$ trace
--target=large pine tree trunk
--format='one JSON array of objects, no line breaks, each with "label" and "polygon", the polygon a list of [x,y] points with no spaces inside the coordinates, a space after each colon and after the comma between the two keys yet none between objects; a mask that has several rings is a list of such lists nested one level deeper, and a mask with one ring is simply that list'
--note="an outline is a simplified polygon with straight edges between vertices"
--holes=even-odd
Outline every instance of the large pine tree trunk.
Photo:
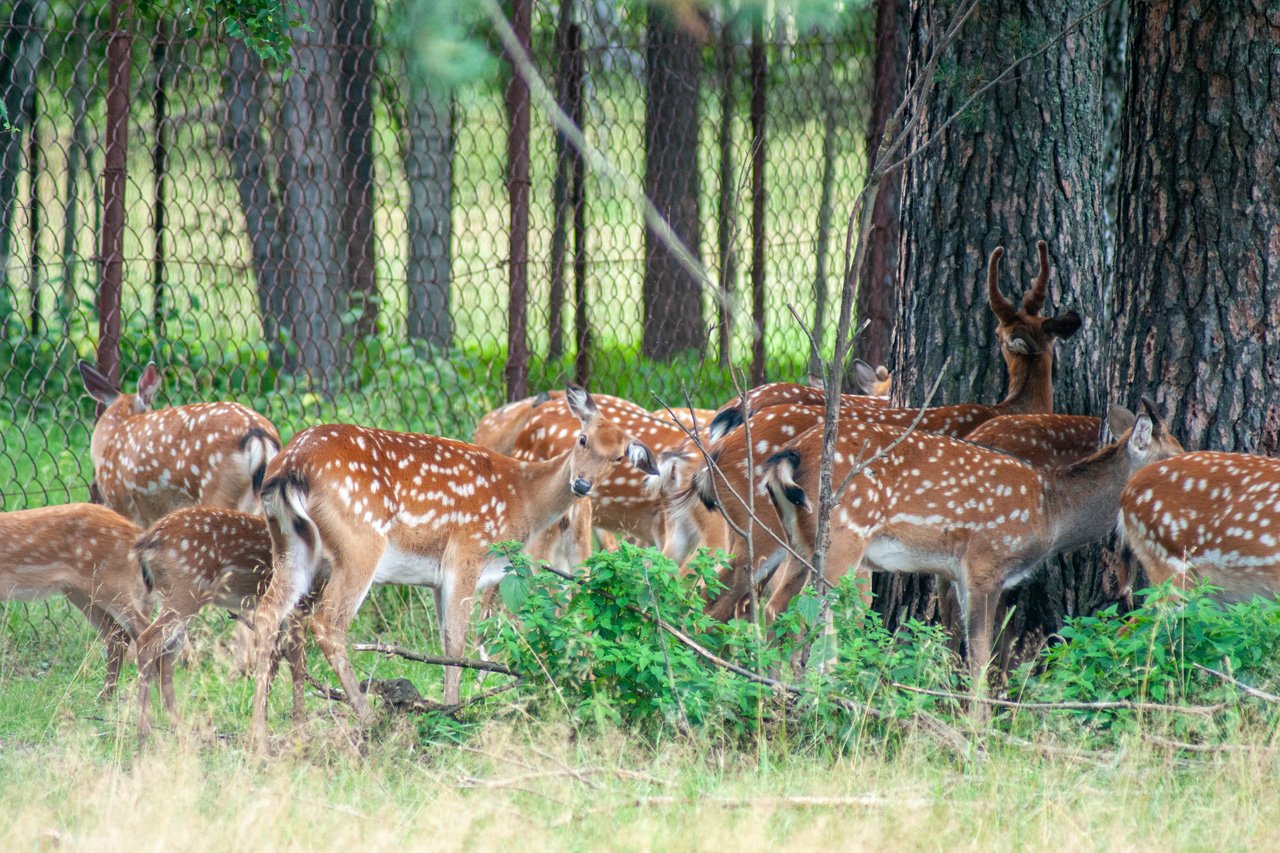
[{"label": "large pine tree trunk", "polygon": [[[648,91],[645,126],[645,192],[695,258],[700,255],[698,143],[701,47],[694,36],[682,29],[670,11],[659,4],[650,7],[647,34]],[[701,286],[647,228],[643,293],[644,310],[642,352],[648,358],[666,359],[681,351],[702,348],[705,342]]]},{"label": "large pine tree trunk", "polygon": [[1280,446],[1280,404],[1273,393],[1280,379],[1280,167],[1280,18],[1270,2],[1217,3],[1209,0],[1131,1],[1130,44],[1120,175],[1113,349],[1109,364],[1110,385],[1124,400],[1152,392],[1173,431],[1187,447],[1276,453]]},{"label": "large pine tree trunk", "polygon": [[298,31],[294,43],[296,62],[292,76],[283,84],[282,127],[284,147],[282,162],[286,262],[292,281],[287,296],[288,307],[282,321],[296,347],[296,360],[287,366],[307,374],[316,386],[326,391],[339,372],[343,359],[338,291],[342,281],[340,266],[346,258],[338,245],[340,196],[336,181],[340,173],[336,166],[340,149],[337,137],[335,37],[330,0],[311,0],[301,6],[311,28]]},{"label": "large pine tree trunk", "polygon": [[375,39],[373,0],[338,0],[335,4],[335,30],[340,37],[337,72],[337,108],[340,122],[339,161],[343,290],[349,305],[360,312],[353,331],[357,337],[366,337],[376,333],[379,307],[375,274],[373,118],[373,90],[378,46]]},{"label": "large pine tree trunk", "polygon": [[[995,321],[983,295],[987,254],[999,244],[1008,247],[1006,287],[1025,286],[1035,273],[1035,240],[1048,240],[1053,266],[1049,289],[1050,305],[1076,308],[1086,319],[1082,334],[1058,348],[1056,410],[1098,414],[1106,395],[1102,383],[1102,209],[1100,149],[1102,65],[1101,21],[1095,14],[1039,57],[1027,62],[979,98],[922,156],[906,166],[902,196],[900,278],[894,348],[895,388],[900,399],[921,403],[936,377],[943,376],[934,403],[1001,400],[1006,378],[994,333]],[[1013,60],[1054,38],[1096,4],[1085,0],[1000,0],[982,5],[941,64],[946,69],[912,136],[916,145],[928,138],[980,87],[1000,75]],[[1092,608],[1105,598],[1097,569],[1066,569],[1057,563],[1006,598],[1019,606],[1005,636],[1036,636],[1057,629],[1063,614]],[[930,582],[916,576],[877,579],[878,602],[894,624],[907,615],[931,615]],[[906,84],[909,88],[927,59],[925,37],[939,21],[940,4],[913,0]]]},{"label": "large pine tree trunk", "polygon": [[440,348],[450,347],[452,336],[450,305],[451,257],[451,201],[453,138],[450,102],[447,94],[433,91],[427,81],[411,81],[406,124],[405,172],[409,188],[407,285],[408,289],[407,333],[409,337]]}]

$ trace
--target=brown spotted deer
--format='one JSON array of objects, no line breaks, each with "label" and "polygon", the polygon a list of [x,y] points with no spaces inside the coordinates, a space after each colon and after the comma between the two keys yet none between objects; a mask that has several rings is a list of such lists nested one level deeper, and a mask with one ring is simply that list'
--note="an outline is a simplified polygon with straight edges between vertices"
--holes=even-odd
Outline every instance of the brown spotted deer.
[{"label": "brown spotted deer", "polygon": [[196,503],[255,512],[260,506],[257,496],[268,461],[279,451],[280,441],[274,426],[264,417],[241,404],[229,402],[197,403],[154,410],[150,409],[161,383],[156,365],[148,364],[139,380],[136,394],[123,394],[97,368],[82,360],[78,367],[88,394],[106,407],[93,430],[90,448],[96,488],[105,505],[145,527],[174,509]]},{"label": "brown spotted deer", "polygon": [[[842,398],[842,417],[855,417],[863,421],[905,428],[918,422],[918,430],[963,437],[981,424],[1001,415],[1052,413],[1054,340],[1070,338],[1082,324],[1074,310],[1050,317],[1040,317],[1046,298],[1049,272],[1047,244],[1042,240],[1037,244],[1040,268],[1031,288],[1023,295],[1021,309],[1016,308],[999,290],[999,265],[1004,253],[1003,247],[996,247],[989,259],[987,283],[989,305],[997,319],[996,335],[1009,373],[1006,398],[995,405],[968,403],[928,407],[921,416],[918,408],[885,406],[881,403],[869,405],[857,399]],[[713,441],[741,424],[744,417],[740,405],[732,402],[718,413],[710,428]]]},{"label": "brown spotted deer", "polygon": [[113,695],[128,646],[148,626],[148,590],[142,573],[130,550],[140,532],[138,527],[114,511],[96,504],[75,503],[36,509],[0,513],[0,600],[36,601],[61,594],[83,612],[105,643],[108,655],[103,696]]},{"label": "brown spotted deer", "polygon": [[[833,484],[847,484],[832,511],[830,548],[826,557],[826,581],[834,583],[848,571],[924,572],[937,575],[956,585],[976,686],[989,660],[997,601],[1002,591],[1022,583],[1048,557],[1103,538],[1115,525],[1123,489],[1135,471],[1183,451],[1155,414],[1150,400],[1143,400],[1144,411],[1120,438],[1075,464],[1044,472],[1012,456],[944,436],[913,432],[894,444],[868,438],[867,428],[840,431],[834,450]],[[767,463],[766,485],[794,549],[808,559],[815,551],[822,432],[814,429],[790,444]],[[804,573],[794,572],[770,603],[772,611],[779,612],[805,581]],[[850,478],[855,466],[868,459],[870,464]]]},{"label": "brown spotted deer", "polygon": [[1220,597],[1229,601],[1243,601],[1255,595],[1273,596],[1280,592],[1280,460],[1262,456],[1223,452],[1201,451],[1182,455],[1143,469],[1132,478],[1121,497],[1121,533],[1153,584],[1173,579],[1175,585],[1185,589],[1202,579],[1221,588]]},{"label": "brown spotted deer", "polygon": [[[1051,468],[1079,461],[1095,452],[1100,447],[1100,418],[1089,416],[1054,414],[1028,414],[1024,415],[1003,415],[985,422],[964,437],[968,441],[1017,456],[1037,468]],[[1132,425],[1133,415],[1125,410],[1119,409],[1128,415],[1128,425],[1118,431],[1123,431]]]},{"label": "brown spotted deer", "polygon": [[[206,506],[192,506],[168,514],[144,532],[132,549],[160,604],[158,617],[137,637],[139,681],[138,735],[144,739],[150,732],[150,700],[152,684],[158,676],[166,712],[171,718],[180,719],[173,683],[173,666],[184,641],[189,623],[206,605],[221,607],[244,619],[250,619],[261,595],[266,591],[271,578],[272,550],[266,520],[261,516]],[[294,720],[302,719],[306,669],[301,620],[294,615],[290,621],[290,631],[275,656],[277,663],[281,652],[289,659],[293,685]]]},{"label": "brown spotted deer", "polygon": [[[616,469],[596,485],[589,500],[576,503],[562,522],[564,530],[550,529],[532,553],[539,558],[556,558],[556,562],[569,566],[581,564],[590,554],[591,531],[593,527],[625,536],[643,544],[661,546],[664,536],[663,499],[646,484],[651,472],[628,466]],[[560,456],[570,449],[580,430],[579,420],[564,402],[557,401],[537,409],[516,441],[512,457],[524,461],[538,461]],[[601,414],[628,434],[643,441],[654,453],[661,453],[685,441],[687,434],[668,417],[659,417],[623,399],[594,395]]]},{"label": "brown spotted deer", "polygon": [[[562,517],[576,501],[587,497],[625,459],[643,470],[654,471],[652,451],[602,415],[590,393],[571,385],[565,398],[580,423],[571,451],[542,462],[523,462],[456,440],[343,425],[314,426],[297,434],[269,467],[262,496],[274,549],[272,581],[255,614],[255,699],[251,733],[257,744],[265,743],[272,649],[281,621],[313,586],[326,556],[331,565],[312,617],[312,633],[336,673],[362,725],[372,717],[347,655],[347,633],[352,619],[373,584],[409,584],[433,588],[445,655],[461,656],[476,591],[500,581],[506,563],[488,553],[492,544],[510,539],[528,544]],[[446,666],[444,692],[447,704],[459,699],[460,669]]]}]

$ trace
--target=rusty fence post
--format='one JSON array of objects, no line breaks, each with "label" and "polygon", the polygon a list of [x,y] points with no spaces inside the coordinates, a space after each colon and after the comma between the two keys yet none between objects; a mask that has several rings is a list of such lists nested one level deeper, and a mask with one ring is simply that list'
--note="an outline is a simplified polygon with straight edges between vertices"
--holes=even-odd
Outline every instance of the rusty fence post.
[{"label": "rusty fence post", "polygon": [[120,381],[119,348],[121,325],[121,305],[128,127],[130,99],[131,33],[133,22],[132,0],[113,0],[107,48],[108,82],[107,88],[103,196],[103,212],[100,237],[100,278],[96,301],[99,331],[97,354],[98,367],[118,388]]},{"label": "rusty fence post", "polygon": [[[511,78],[506,94],[506,107],[508,118],[508,189],[510,205],[510,220],[509,289],[506,379],[507,398],[510,402],[528,395],[527,287],[530,186],[530,161],[529,144],[530,122],[530,98],[528,85],[519,73],[511,56],[507,56],[511,67]],[[522,49],[529,54],[531,29],[531,0],[512,0],[512,25]]]}]

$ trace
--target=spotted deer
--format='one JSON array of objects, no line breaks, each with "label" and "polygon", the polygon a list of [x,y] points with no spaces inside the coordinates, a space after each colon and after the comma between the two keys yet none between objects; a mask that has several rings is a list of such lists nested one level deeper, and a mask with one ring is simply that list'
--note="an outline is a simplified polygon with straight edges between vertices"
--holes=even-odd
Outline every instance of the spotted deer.
[{"label": "spotted deer", "polygon": [[[625,536],[647,545],[662,545],[664,528],[663,501],[645,482],[652,472],[630,467],[616,469],[596,485],[589,501],[577,502],[562,522],[564,529],[550,529],[531,554],[540,558],[560,557],[557,561],[570,566],[582,563],[590,554],[590,536],[593,526]],[[563,401],[555,401],[535,411],[517,439],[512,456],[523,461],[537,461],[560,456],[570,449],[580,430],[578,418]],[[661,453],[684,441],[687,434],[668,417],[659,417],[626,400],[595,394],[601,414],[630,435],[641,440],[655,453]]]},{"label": "spotted deer", "polygon": [[[1051,468],[1079,461],[1095,452],[1100,445],[1101,420],[1097,417],[1059,414],[1029,414],[1025,415],[1003,415],[987,421],[965,436],[968,441],[1017,456],[1037,468]],[[1120,432],[1132,425],[1133,415],[1122,409],[1128,416],[1128,424]]]},{"label": "spotted deer", "polygon": [[[173,683],[173,665],[182,647],[190,621],[204,608],[213,604],[248,621],[271,579],[272,551],[266,520],[262,516],[208,506],[192,506],[169,513],[144,532],[132,549],[159,602],[159,615],[137,638],[139,680],[138,697],[138,736],[145,739],[151,731],[150,698],[154,681],[158,677],[167,715],[180,720]],[[294,720],[302,719],[306,669],[301,619],[292,615],[288,635],[273,658],[277,663],[282,652],[289,659],[293,685]]]},{"label": "spotted deer", "polygon": [[1121,534],[1153,583],[1162,583],[1172,578],[1175,585],[1183,589],[1202,579],[1221,588],[1220,598],[1237,602],[1257,595],[1270,597],[1280,593],[1280,460],[1249,454],[1202,451],[1179,456],[1145,468],[1132,478],[1121,497]]},{"label": "spotted deer", "polygon": [[[372,716],[347,655],[347,634],[350,623],[373,583],[429,586],[434,593],[445,655],[461,656],[475,594],[500,580],[506,564],[488,553],[493,543],[511,539],[528,544],[559,520],[576,501],[587,498],[624,458],[643,470],[655,470],[651,449],[602,415],[590,393],[571,385],[565,397],[581,426],[571,449],[556,458],[526,463],[461,441],[345,425],[314,426],[297,434],[269,466],[262,496],[273,546],[272,581],[255,614],[255,691],[252,736],[261,745],[266,737],[271,651],[282,619],[312,587],[327,556],[331,565],[312,614],[312,633],[338,677],[362,725]],[[444,696],[448,704],[459,699],[460,669],[445,667]]]},{"label": "spotted deer", "polygon": [[[999,265],[1004,253],[1003,247],[997,247],[990,256],[987,279],[988,303],[997,319],[996,335],[1008,370],[1007,394],[1003,401],[993,405],[967,403],[928,407],[922,416],[918,408],[868,405],[860,400],[841,399],[842,416],[855,417],[863,421],[905,428],[915,424],[919,430],[964,437],[981,424],[1001,415],[1047,413],[1053,412],[1053,365],[1055,339],[1068,339],[1080,328],[1081,320],[1074,310],[1047,317],[1040,316],[1047,296],[1049,265],[1047,243],[1038,241],[1039,272],[1030,289],[1023,295],[1021,308],[1016,308],[1001,292],[999,286]],[[740,404],[730,403],[718,413],[711,427],[713,440],[740,425],[743,417]]]},{"label": "spotted deer", "polygon": [[90,449],[96,489],[105,505],[145,527],[174,509],[194,503],[250,511],[259,510],[258,493],[267,464],[280,448],[278,433],[267,419],[242,404],[230,402],[198,403],[152,410],[151,406],[160,387],[160,375],[154,363],[148,364],[138,382],[136,394],[123,394],[97,368],[82,360],[78,365],[88,395],[106,407],[93,430]]},{"label": "spotted deer", "polygon": [[[995,610],[1001,592],[1022,583],[1048,557],[1100,539],[1115,526],[1122,490],[1135,471],[1183,451],[1144,398],[1144,411],[1121,437],[1075,464],[1045,471],[1012,456],[948,437],[917,432],[905,435],[896,445],[868,440],[867,429],[840,430],[834,450],[833,482],[838,486],[849,480],[832,511],[830,548],[826,556],[826,580],[833,583],[849,571],[925,572],[937,575],[956,585],[976,686],[990,659]],[[808,558],[815,550],[822,433],[815,428],[767,461],[766,485],[793,548]],[[772,611],[780,611],[804,583],[804,574],[795,571],[770,602]],[[861,472],[849,477],[856,464],[870,461]]]},{"label": "spotted deer", "polygon": [[148,591],[144,577],[130,550],[140,532],[138,527],[114,511],[96,504],[75,503],[64,505],[0,513],[0,600],[36,601],[61,594],[85,615],[106,644],[107,660],[103,697],[113,695],[129,644],[148,626]]}]

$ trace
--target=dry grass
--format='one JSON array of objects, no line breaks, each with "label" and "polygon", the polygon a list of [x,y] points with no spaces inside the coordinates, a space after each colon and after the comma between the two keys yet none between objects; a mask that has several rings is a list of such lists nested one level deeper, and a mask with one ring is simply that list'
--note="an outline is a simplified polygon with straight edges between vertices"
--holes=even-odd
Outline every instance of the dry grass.
[{"label": "dry grass", "polygon": [[[0,662],[0,845],[5,848],[192,849],[430,846],[435,849],[556,849],[973,848],[1057,849],[1270,846],[1280,841],[1280,795],[1271,732],[1259,732],[1221,754],[1183,754],[1136,737],[1110,753],[1091,753],[1061,736],[1036,746],[1017,745],[988,733],[974,735],[964,756],[922,736],[902,742],[858,741],[848,750],[778,739],[730,747],[709,738],[652,740],[617,730],[576,732],[560,720],[527,714],[503,697],[460,726],[410,716],[388,716],[363,738],[354,734],[343,707],[311,697],[308,722],[297,730],[285,723],[285,695],[273,707],[273,758],[263,760],[243,749],[249,686],[230,677],[224,660],[208,660],[179,673],[178,690],[188,722],[162,732],[141,751],[134,742],[132,697],[122,704],[95,702],[102,657],[87,629],[55,604],[47,617],[36,608],[9,608]],[[389,631],[423,644],[432,627],[417,604],[399,608],[420,621],[383,624],[387,608],[369,607],[357,624],[359,639]],[[438,697],[438,673],[367,656],[356,663],[378,677],[411,676],[427,697]],[[211,619],[200,629],[202,648],[220,622]]]}]

